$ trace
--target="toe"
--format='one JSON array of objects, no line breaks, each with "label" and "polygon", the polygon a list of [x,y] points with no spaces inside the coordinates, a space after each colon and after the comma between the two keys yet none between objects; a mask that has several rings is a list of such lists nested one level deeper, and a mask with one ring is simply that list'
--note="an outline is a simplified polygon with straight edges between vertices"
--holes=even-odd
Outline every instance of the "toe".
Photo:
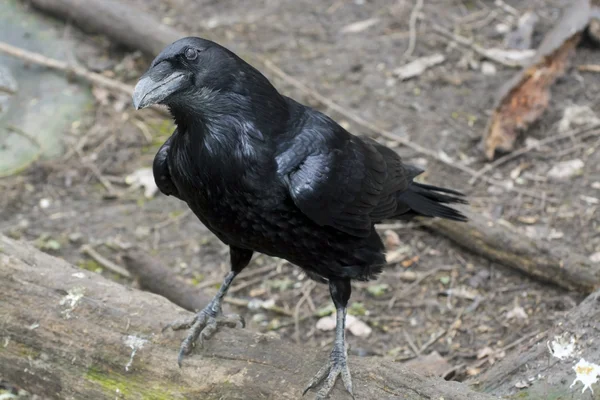
[{"label": "toe", "polygon": [[352,382],[349,368],[346,363],[342,368],[341,373],[342,380],[344,385],[346,389],[352,396],[354,398],[352,386]]},{"label": "toe", "polygon": [[209,318],[205,326],[202,330],[199,335],[198,342],[198,346],[201,348],[205,347],[204,346],[204,342],[212,337],[217,330],[218,326],[217,325],[217,320],[213,318]]},{"label": "toe", "polygon": [[242,328],[246,327],[245,326],[245,322],[244,318],[239,315],[235,314],[227,314],[229,315],[224,315],[217,318],[217,324],[220,326],[225,326],[233,328],[237,327]]},{"label": "toe", "polygon": [[324,382],[323,385],[317,394],[316,400],[326,399],[329,394],[333,388],[337,380],[337,378],[340,372],[339,368],[334,365]]},{"label": "toe", "polygon": [[175,321],[165,326],[162,330],[163,333],[170,328],[174,331],[186,329],[189,329],[195,322],[197,317],[195,315],[195,317],[191,319],[181,320]]},{"label": "toe", "polygon": [[325,377],[329,372],[331,368],[331,362],[328,362],[315,374],[309,383],[308,383],[303,392],[303,397],[307,392],[307,391],[319,384]]}]

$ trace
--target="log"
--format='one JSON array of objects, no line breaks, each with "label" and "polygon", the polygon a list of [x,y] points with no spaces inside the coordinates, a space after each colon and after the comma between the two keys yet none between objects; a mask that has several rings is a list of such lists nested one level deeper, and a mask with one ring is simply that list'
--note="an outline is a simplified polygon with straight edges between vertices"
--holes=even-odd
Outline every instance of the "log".
[{"label": "log", "polygon": [[[209,341],[203,350],[196,349],[179,369],[176,362],[178,349],[185,332],[167,332],[161,335],[161,329],[172,320],[193,315],[157,295],[128,288],[39,251],[32,246],[0,236],[0,336],[3,342],[0,348],[0,377],[32,393],[54,399],[137,399],[298,399],[304,385],[319,368],[328,355],[328,351],[291,344],[269,335],[253,333],[245,329],[224,329]],[[464,399],[485,400],[493,397],[470,390],[466,385],[435,378],[426,378],[393,362],[380,359],[350,357],[356,397],[362,399]],[[330,399],[349,399],[339,382]]]},{"label": "log", "polygon": [[477,214],[466,212],[470,222],[465,224],[446,220],[436,219],[427,224],[427,228],[446,237],[460,246],[491,261],[516,269],[525,273],[536,279],[554,284],[563,288],[588,294],[600,287],[600,264],[594,263],[586,257],[579,255],[558,246],[552,246],[539,240],[532,239],[519,232],[507,223],[502,223]]},{"label": "log", "polygon": [[[126,268],[136,280],[141,290],[157,294],[164,297],[173,303],[189,311],[197,311],[202,309],[209,303],[213,296],[197,289],[179,279],[173,271],[161,264],[159,260],[146,254],[142,249],[134,248],[127,251],[123,258]],[[225,306],[223,311],[227,313]]]},{"label": "log", "polygon": [[[538,240],[531,239],[494,221],[472,214],[468,225],[444,220],[434,220],[429,229],[447,237],[459,245],[494,262],[517,269],[533,277],[567,289],[589,294],[596,288],[600,287],[600,264],[595,264],[585,257],[552,247]],[[85,30],[106,35],[115,41],[133,49],[138,49],[153,57],[167,44],[187,34],[163,25],[152,16],[130,8],[114,0],[28,0],[31,4],[41,10],[70,21]]]},{"label": "log", "polygon": [[157,55],[165,46],[186,35],[160,22],[153,16],[140,10],[127,5],[123,1],[113,0],[27,0],[32,6],[44,12],[74,24],[85,32],[105,35],[121,45],[133,50],[139,50],[153,57]]},{"label": "log", "polygon": [[[538,399],[600,399],[600,384],[594,384],[591,388],[594,392],[585,396],[580,394],[584,386],[579,382],[574,383],[577,375],[574,368],[582,359],[597,364],[596,372],[580,368],[579,373],[597,374],[596,378],[600,378],[600,347],[597,342],[600,337],[600,289],[590,295],[578,306],[569,312],[565,319],[557,323],[555,328],[545,335],[520,349],[516,349],[503,360],[495,364],[482,375],[468,382],[479,390],[501,396],[513,396],[509,398]],[[556,346],[562,344],[563,354],[550,352],[556,350]],[[568,349],[573,339],[573,349]],[[555,355],[565,355],[562,360]]]}]

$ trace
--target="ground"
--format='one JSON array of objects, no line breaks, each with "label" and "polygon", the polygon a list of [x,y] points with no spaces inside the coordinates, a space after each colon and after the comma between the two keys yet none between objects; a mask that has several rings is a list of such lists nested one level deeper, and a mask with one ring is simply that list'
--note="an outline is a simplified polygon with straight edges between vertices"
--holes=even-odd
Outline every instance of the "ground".
[{"label": "ground", "polygon": [[[565,1],[425,1],[417,25],[414,54],[403,57],[409,43],[409,18],[414,6],[413,1],[336,1],[294,0],[253,2],[241,1],[134,0],[140,7],[162,18],[164,22],[220,42],[251,62],[253,53],[268,58],[290,75],[365,119],[476,170],[486,165],[478,144],[499,87],[516,71],[498,64],[496,75],[483,75],[480,68],[463,67],[465,60],[480,58],[469,50],[452,45],[431,30],[431,26],[457,27],[462,35],[475,37],[485,48],[503,45],[495,26],[514,23],[511,7],[519,14],[533,8],[540,18],[532,40],[535,47],[557,19]],[[150,167],[155,152],[173,130],[169,122],[149,109],[138,113],[128,106],[130,100],[96,90],[97,111],[73,126],[66,139],[68,150],[62,159],[41,161],[19,176],[0,180],[0,232],[36,243],[44,249],[75,264],[113,276],[79,251],[88,242],[107,258],[119,263],[124,243],[144,247],[192,285],[217,287],[228,268],[227,248],[200,224],[181,201],[161,195],[146,200],[141,189],[128,192],[124,178],[138,169]],[[480,363],[477,355],[502,349],[526,335],[547,330],[583,297],[537,281],[459,249],[446,240],[412,224],[383,227],[397,232],[384,234],[390,251],[399,255],[376,282],[354,284],[350,311],[374,329],[369,337],[348,336],[353,356],[376,355],[406,361],[436,350],[449,364],[441,363],[446,379],[462,380],[485,369],[494,356]],[[469,185],[470,176],[388,141],[407,161],[426,166],[426,181],[467,192],[473,211],[504,219],[531,235],[585,256],[600,252],[600,227],[597,210],[600,193],[600,141],[597,135],[584,141],[568,140],[530,152],[491,171],[488,175],[540,193],[541,199],[516,194],[480,181]],[[279,260],[259,255],[245,273],[264,267],[262,274],[244,280],[244,273],[234,283],[233,298],[271,300],[287,312],[279,313],[239,308],[253,330],[276,330],[284,337],[328,350],[334,334],[316,329],[318,317],[310,316],[331,304],[327,287],[311,283],[299,269]],[[554,133],[565,108],[577,104],[599,110],[600,74],[580,72],[571,67],[553,88],[551,104],[540,121],[526,133],[529,138],[542,139]],[[73,50],[81,63],[133,84],[150,61],[146,58],[74,31],[86,52]],[[412,59],[436,53],[443,53],[448,59],[415,79],[401,82],[391,72]],[[321,109],[359,135],[361,128],[309,98],[255,62],[283,93]],[[580,158],[585,163],[580,174],[564,182],[549,181],[545,175],[556,162]],[[590,46],[579,47],[571,65],[600,64],[600,52]],[[344,32],[344,26],[375,17],[378,22],[359,32]],[[94,169],[122,195],[111,199]],[[128,286],[136,283],[114,276]]]}]

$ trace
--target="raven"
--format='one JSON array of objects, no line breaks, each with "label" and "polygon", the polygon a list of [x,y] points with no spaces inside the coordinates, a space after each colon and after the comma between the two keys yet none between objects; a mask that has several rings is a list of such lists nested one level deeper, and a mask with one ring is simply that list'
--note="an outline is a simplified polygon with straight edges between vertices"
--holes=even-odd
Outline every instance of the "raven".
[{"label": "raven", "polygon": [[446,203],[467,203],[460,192],[412,181],[423,170],[403,163],[397,153],[373,140],[352,135],[326,115],[280,94],[264,75],[227,49],[211,41],[195,37],[186,37],[168,46],[155,58],[136,86],[133,95],[134,107],[138,109],[154,104],[166,104],[175,122],[177,128],[158,151],[153,164],[154,177],[161,192],[184,201],[204,225],[230,248],[231,269],[213,300],[191,320],[172,325],[173,329],[190,329],[179,350],[179,365],[197,340],[199,347],[216,332],[218,325],[244,323],[239,316],[222,316],[221,302],[235,277],[247,266],[254,252],[282,258],[302,268],[310,278],[328,285],[337,312],[335,341],[328,361],[310,381],[304,392],[324,382],[316,398],[326,398],[340,375],[346,390],[352,394],[352,383],[348,366],[345,333],[346,308],[351,292],[351,280],[371,280],[380,273],[385,262],[384,246],[373,225],[384,220],[408,220],[415,216],[439,217],[466,222],[466,217]]}]

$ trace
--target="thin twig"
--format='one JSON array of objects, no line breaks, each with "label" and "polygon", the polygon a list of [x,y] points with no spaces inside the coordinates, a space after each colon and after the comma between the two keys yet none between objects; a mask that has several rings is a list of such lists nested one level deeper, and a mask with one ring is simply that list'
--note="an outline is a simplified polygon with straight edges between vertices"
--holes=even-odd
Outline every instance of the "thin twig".
[{"label": "thin twig", "polygon": [[78,155],[82,164],[89,169],[92,173],[97,179],[105,188],[110,195],[115,195],[117,194],[114,188],[109,180],[104,177],[98,167],[94,163],[90,162],[84,160],[84,155],[80,149],[74,148],[75,151]]},{"label": "thin twig", "polygon": [[[461,164],[450,162],[438,155],[435,151],[424,148],[424,147],[412,142],[407,138],[399,136],[391,132],[378,127],[374,124],[360,117],[351,111],[338,104],[286,73],[271,61],[261,57],[257,57],[265,66],[269,70],[295,88],[308,95],[327,107],[366,129],[367,129],[378,135],[394,141],[411,149],[419,153],[430,157],[443,164],[473,176],[478,172],[467,166]],[[508,191],[517,193],[540,199],[545,198],[544,194],[537,191],[511,186],[507,186],[504,182],[488,177],[484,176],[480,178],[488,184],[500,187]]]},{"label": "thin twig", "polygon": [[33,64],[41,65],[45,67],[75,75],[90,82],[103,87],[129,95],[133,93],[133,87],[118,81],[106,77],[100,74],[95,73],[78,66],[72,66],[65,62],[49,58],[40,54],[25,50],[8,44],[4,42],[0,42],[0,52],[7,54]]},{"label": "thin twig", "polygon": [[419,278],[409,285],[397,295],[393,296],[388,305],[388,309],[392,309],[394,305],[395,301],[401,299],[407,295],[416,287],[420,285],[422,281],[428,277],[437,273],[437,272],[444,271],[452,270],[454,267],[446,266],[440,266],[433,269],[421,275]]},{"label": "thin twig", "polygon": [[[473,368],[478,368],[484,365],[488,361],[490,357],[494,357],[496,354],[504,352],[513,348],[525,341],[530,339],[540,334],[540,330],[536,330],[532,332],[497,350],[487,355],[470,366]],[[549,331],[545,330],[547,331],[541,332],[542,335],[546,334]]]},{"label": "thin twig", "polygon": [[302,295],[300,299],[297,303],[294,310],[294,324],[295,328],[294,337],[296,342],[300,344],[300,310],[303,304],[308,301],[309,298],[312,291],[316,285],[315,281],[308,281],[306,286],[304,290],[302,291]]},{"label": "thin twig", "polygon": [[152,228],[153,231],[158,231],[168,226],[185,218],[190,215],[192,211],[188,209],[187,209],[177,216],[173,217],[170,216],[170,217],[154,225]]},{"label": "thin twig", "polygon": [[440,338],[446,334],[447,330],[448,329],[444,329],[437,334],[432,337],[424,344],[423,344],[419,350],[419,353],[423,353],[432,345],[437,342]]},{"label": "thin twig", "polygon": [[267,265],[262,267],[254,269],[248,270],[246,270],[250,272],[242,272],[236,279],[236,281],[246,280],[255,276],[270,272],[274,270],[279,266],[275,265]]},{"label": "thin twig", "polygon": [[572,138],[582,135],[584,136],[580,139],[584,139],[590,136],[598,135],[600,132],[596,129],[600,128],[600,124],[596,124],[588,127],[551,136],[541,140],[534,144],[520,148],[497,159],[494,162],[487,164],[483,167],[473,176],[469,182],[472,185],[483,175],[503,164],[540,147],[546,145],[565,139]]},{"label": "thin twig", "polygon": [[600,64],[584,64],[586,65],[581,65],[577,66],[578,71],[587,72],[591,72],[600,73]]},{"label": "thin twig", "polygon": [[[42,66],[69,74],[85,80],[93,84],[130,96],[132,95],[134,88],[128,84],[112,79],[100,74],[92,72],[82,67],[69,65],[68,63],[47,57],[41,54],[19,48],[0,41],[0,52],[20,59],[26,62]],[[164,115],[169,115],[166,109],[154,105],[150,108]]]},{"label": "thin twig", "polygon": [[[242,299],[229,296],[225,296],[222,302],[240,307],[249,308],[250,302],[249,300]],[[261,305],[261,308],[265,310],[274,312],[285,316],[292,317],[293,315],[291,312],[281,307],[273,305],[274,306],[267,306]]]},{"label": "thin twig", "polygon": [[419,350],[412,339],[412,338],[407,331],[403,329],[403,334],[406,341],[416,357],[417,357],[420,355],[420,351]]},{"label": "thin twig", "polygon": [[433,25],[432,28],[435,32],[457,43],[470,48],[477,53],[484,57],[488,59],[496,62],[502,65],[513,68],[518,67],[522,67],[524,63],[517,61],[510,61],[497,56],[491,52],[489,50],[478,45],[472,39],[468,39],[464,37],[454,33],[442,27],[437,25]]},{"label": "thin twig", "polygon": [[232,287],[229,289],[229,293],[235,293],[255,284],[265,281],[278,275],[282,272],[275,270],[270,273],[266,275],[257,277],[256,278],[250,279],[242,283]]},{"label": "thin twig", "polygon": [[403,55],[404,59],[410,57],[414,51],[416,44],[416,37],[417,35],[416,26],[419,14],[423,6],[424,0],[417,0],[415,5],[411,13],[409,23],[409,28],[410,34],[409,39],[409,43],[408,47]]},{"label": "thin twig", "polygon": [[86,244],[81,247],[80,251],[88,256],[94,260],[99,264],[105,268],[124,277],[128,278],[132,277],[128,270],[120,266],[109,260],[96,251],[91,245]]}]

